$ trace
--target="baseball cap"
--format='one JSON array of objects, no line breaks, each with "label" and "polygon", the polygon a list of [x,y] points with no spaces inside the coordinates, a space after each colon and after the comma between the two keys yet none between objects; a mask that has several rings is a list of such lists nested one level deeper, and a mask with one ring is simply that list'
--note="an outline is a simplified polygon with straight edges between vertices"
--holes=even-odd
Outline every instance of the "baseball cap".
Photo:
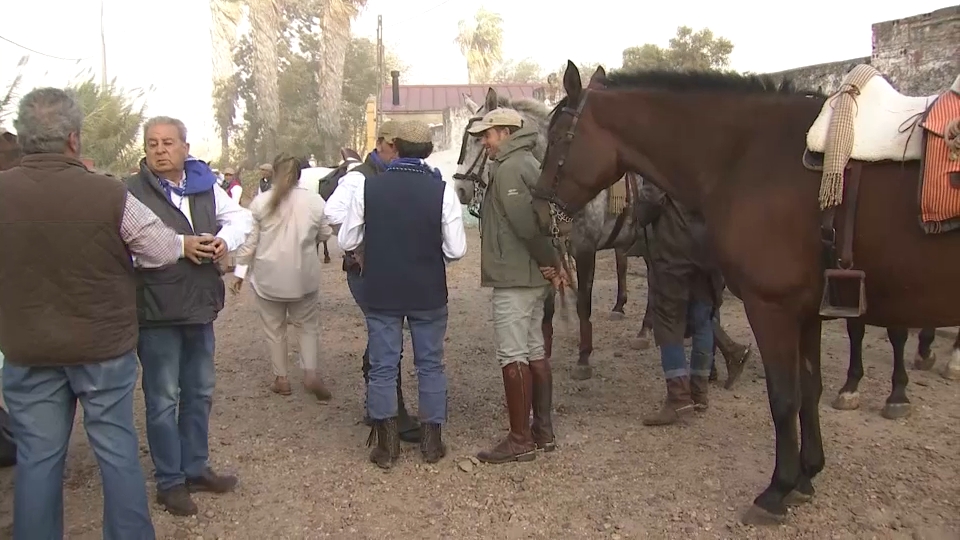
[{"label": "baseball cap", "polygon": [[522,119],[519,113],[513,109],[505,108],[497,108],[485,114],[481,120],[469,127],[468,132],[474,135],[479,135],[493,127],[522,127]]},{"label": "baseball cap", "polygon": [[378,138],[383,138],[388,143],[393,143],[394,139],[397,138],[397,131],[399,127],[399,122],[391,120],[387,120],[382,123],[378,134]]},{"label": "baseball cap", "polygon": [[236,174],[236,170],[232,167],[228,167],[223,170],[224,175],[225,174],[237,175]]}]

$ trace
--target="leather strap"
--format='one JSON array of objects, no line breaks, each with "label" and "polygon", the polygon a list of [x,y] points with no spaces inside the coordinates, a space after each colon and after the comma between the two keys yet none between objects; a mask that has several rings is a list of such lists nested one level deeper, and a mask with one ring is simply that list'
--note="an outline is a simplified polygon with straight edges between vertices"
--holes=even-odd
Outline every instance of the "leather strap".
[{"label": "leather strap", "polygon": [[[852,269],[854,265],[853,242],[854,242],[857,206],[862,168],[862,163],[858,161],[851,161],[847,170],[844,185],[845,192],[843,201],[839,207],[832,207],[823,211],[821,218],[821,239],[825,252],[825,266],[829,268]],[[839,246],[836,237],[836,220],[838,208],[842,214],[843,220]]]}]

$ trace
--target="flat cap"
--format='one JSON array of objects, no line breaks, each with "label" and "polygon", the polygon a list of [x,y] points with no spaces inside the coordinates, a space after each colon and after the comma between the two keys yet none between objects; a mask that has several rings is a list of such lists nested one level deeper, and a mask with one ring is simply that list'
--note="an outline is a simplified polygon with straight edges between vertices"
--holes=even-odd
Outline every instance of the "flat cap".
[{"label": "flat cap", "polygon": [[395,138],[414,143],[428,143],[432,142],[431,131],[429,126],[425,122],[414,120],[398,122],[397,130]]},{"label": "flat cap", "polygon": [[273,165],[270,163],[264,163],[259,166],[259,170],[273,171]]},{"label": "flat cap", "polygon": [[236,175],[236,170],[232,167],[228,167],[223,170],[223,174],[227,174]]}]

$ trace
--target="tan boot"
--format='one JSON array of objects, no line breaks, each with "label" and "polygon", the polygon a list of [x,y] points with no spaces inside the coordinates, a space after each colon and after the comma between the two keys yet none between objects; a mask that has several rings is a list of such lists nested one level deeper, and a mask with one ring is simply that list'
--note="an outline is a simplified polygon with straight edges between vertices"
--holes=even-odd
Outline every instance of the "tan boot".
[{"label": "tan boot", "polygon": [[534,459],[536,448],[531,435],[531,429],[529,421],[532,407],[532,380],[530,368],[527,364],[512,363],[502,369],[510,428],[508,435],[490,450],[479,452],[476,457],[481,462],[492,464],[499,464],[517,461],[529,461]]},{"label": "tan boot", "polygon": [[532,437],[537,448],[545,452],[550,452],[556,449],[556,444],[551,415],[552,403],[552,371],[549,357],[545,359],[531,362],[530,369],[532,380],[532,398],[533,421],[531,428]]},{"label": "tan boot", "polygon": [[678,422],[683,415],[693,411],[694,404],[691,398],[689,377],[684,376],[666,380],[667,396],[659,410],[641,420],[644,425],[651,426],[669,425]]},{"label": "tan boot", "polygon": [[690,393],[692,401],[693,401],[695,410],[700,411],[706,410],[709,407],[708,394],[709,383],[707,377],[691,376],[690,381]]},{"label": "tan boot", "polygon": [[304,387],[307,392],[312,394],[320,401],[327,401],[331,399],[332,395],[316,372],[308,370],[304,374]]},{"label": "tan boot", "polygon": [[276,377],[273,383],[269,387],[271,391],[279,395],[284,396],[289,396],[292,392],[291,387],[289,381],[286,377]]}]

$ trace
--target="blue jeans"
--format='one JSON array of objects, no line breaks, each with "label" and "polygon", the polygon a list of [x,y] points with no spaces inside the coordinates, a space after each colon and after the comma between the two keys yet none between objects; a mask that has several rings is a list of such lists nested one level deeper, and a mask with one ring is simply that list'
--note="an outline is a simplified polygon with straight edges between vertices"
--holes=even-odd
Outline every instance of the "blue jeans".
[{"label": "blue jeans", "polygon": [[137,377],[137,358],[133,351],[116,359],[93,364],[56,368],[22,367],[6,362],[3,367],[3,388],[17,449],[14,496],[14,540],[60,540],[63,536],[63,479],[65,461],[78,399],[82,406],[84,427],[100,468],[103,488],[103,539],[108,540],[154,540],[155,534],[149,511],[144,476],[139,460],[139,444],[133,416],[133,394]]},{"label": "blue jeans", "polygon": [[661,345],[660,349],[662,366],[665,378],[669,379],[686,376],[709,377],[710,369],[713,362],[714,351],[713,332],[713,306],[709,303],[697,300],[691,300],[688,305],[687,321],[691,328],[692,342],[692,348],[689,369],[687,365],[682,342],[678,344],[673,343]]},{"label": "blue jeans", "polygon": [[213,324],[206,324],[140,328],[138,353],[143,369],[142,385],[145,400],[147,436],[153,462],[158,490],[166,490],[185,483],[185,478],[202,476],[206,469],[209,453],[208,446],[209,420],[215,384],[214,352],[215,342]]},{"label": "blue jeans", "polygon": [[448,319],[447,305],[433,310],[400,312],[369,310],[365,313],[368,330],[369,355],[371,364],[367,393],[367,410],[371,419],[376,420],[396,417],[398,412],[397,386],[403,341],[402,330],[403,318],[407,319],[410,330],[414,352],[414,364],[418,375],[419,411],[421,421],[427,423],[444,424],[446,419],[447,383],[443,362],[443,345]]}]

